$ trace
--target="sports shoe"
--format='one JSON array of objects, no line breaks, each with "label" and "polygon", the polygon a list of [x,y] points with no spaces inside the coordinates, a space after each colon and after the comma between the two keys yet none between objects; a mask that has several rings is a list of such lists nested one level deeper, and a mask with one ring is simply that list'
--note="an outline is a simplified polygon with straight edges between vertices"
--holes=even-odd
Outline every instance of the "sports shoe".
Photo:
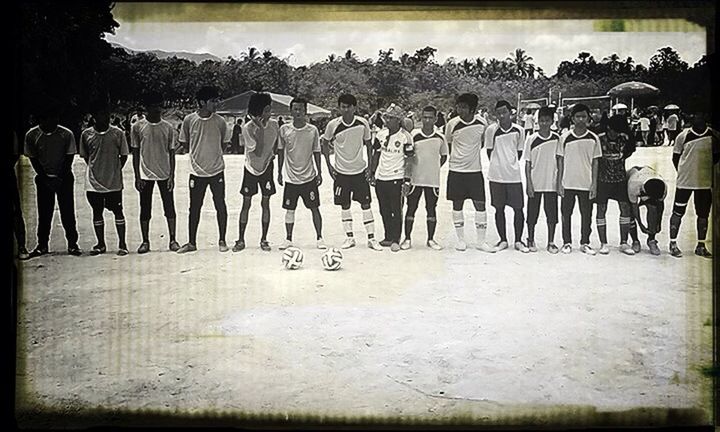
[{"label": "sports shoe", "polygon": [[107,249],[105,245],[94,245],[90,251],[90,255],[94,256],[98,255],[103,254],[105,253]]},{"label": "sports shoe", "polygon": [[82,251],[77,245],[73,245],[68,248],[68,254],[72,256],[80,256],[82,255]]},{"label": "sports shoe", "polygon": [[582,244],[580,250],[584,253],[592,256],[596,255],[596,251],[588,244]]},{"label": "sports shoe", "polygon": [[502,241],[502,240],[498,242],[495,247],[496,251],[500,251],[504,250],[508,248],[508,242],[506,241]]},{"label": "sports shoe", "polygon": [[707,250],[706,246],[702,243],[698,244],[694,252],[696,255],[707,258],[712,258],[712,254]]},{"label": "sports shoe", "polygon": [[407,250],[411,248],[411,241],[410,239],[406,239],[400,244],[400,248],[403,250]]},{"label": "sports shoe", "polygon": [[559,252],[559,248],[553,243],[549,243],[546,248],[548,252],[552,254],[556,254]]},{"label": "sports shoe", "polygon": [[529,249],[523,242],[519,241],[520,242],[515,242],[514,249],[523,253],[527,253],[531,251]]},{"label": "sports shoe", "polygon": [[393,241],[385,239],[379,242],[379,245],[383,247],[390,247]]},{"label": "sports shoe", "polygon": [[323,250],[329,249],[328,248],[328,246],[327,246],[322,238],[321,238],[317,240],[317,248]]},{"label": "sports shoe", "polygon": [[190,243],[186,243],[186,244],[179,248],[176,253],[181,254],[196,251],[197,249],[196,245]]},{"label": "sports shoe", "polygon": [[291,240],[285,239],[278,247],[279,250],[284,250],[288,248],[293,246],[292,242]]},{"label": "sports shoe", "polygon": [[220,240],[218,243],[218,248],[221,253],[223,253],[229,251],[229,248],[225,240]]},{"label": "sports shoe", "polygon": [[459,251],[464,251],[467,249],[467,245],[465,241],[463,240],[458,240],[458,241],[456,244],[455,249]]},{"label": "sports shoe", "polygon": [[149,242],[142,242],[137,251],[138,254],[144,254],[149,252],[150,250],[150,246]]},{"label": "sports shoe", "polygon": [[476,246],[476,250],[477,249],[484,252],[490,253],[494,253],[498,250],[496,248],[490,245],[485,242],[482,242]]},{"label": "sports shoe", "polygon": [[630,256],[637,254],[635,252],[630,245],[626,243],[622,243],[619,247],[620,252]]},{"label": "sports shoe", "polygon": [[116,254],[118,256],[125,256],[129,254],[127,247],[119,247],[119,248]]},{"label": "sports shoe", "polygon": [[635,253],[639,253],[641,250],[641,243],[638,241],[633,241],[632,244],[632,248]]},{"label": "sports shoe", "polygon": [[268,241],[266,240],[261,240],[260,242],[260,246],[261,250],[266,251],[271,251],[271,248]]},{"label": "sports shoe", "polygon": [[528,248],[530,252],[537,252],[538,249],[537,248],[535,242],[528,239],[527,244]]},{"label": "sports shoe", "polygon": [[373,239],[368,239],[367,244],[368,248],[372,249],[376,251],[382,251],[383,249],[382,247],[376,239],[372,238]]},{"label": "sports shoe", "polygon": [[610,250],[606,243],[602,243],[600,249],[597,251],[602,255],[608,255],[610,252]]},{"label": "sports shoe", "polygon": [[426,244],[427,246],[428,247],[434,250],[438,250],[438,251],[443,249],[444,248],[433,239],[429,239]]},{"label": "sports shoe", "polygon": [[176,241],[174,240],[169,243],[169,250],[172,251],[176,252],[180,247],[179,243]]},{"label": "sports shoe", "polygon": [[672,242],[671,242],[669,246],[669,251],[672,257],[680,257],[683,255],[682,254],[681,250],[677,247],[676,243]]},{"label": "sports shoe", "polygon": [[239,252],[245,249],[246,246],[244,241],[240,240],[237,240],[234,245],[232,249],[232,252]]},{"label": "sports shoe", "polygon": [[400,245],[398,243],[394,242],[393,241],[390,248],[392,252],[399,252],[401,249]]},{"label": "sports shoe", "polygon": [[354,237],[346,237],[346,239],[345,240],[341,246],[342,249],[348,249],[356,246],[356,241]]},{"label": "sports shoe", "polygon": [[657,256],[661,254],[660,247],[659,249],[657,240],[648,240],[648,246],[651,254]]},{"label": "sports shoe", "polygon": [[572,252],[572,248],[571,244],[567,243],[562,246],[561,252],[564,254],[569,254]]},{"label": "sports shoe", "polygon": [[22,247],[18,249],[18,259],[21,260],[26,260],[30,258],[30,257],[29,253],[25,247]]}]

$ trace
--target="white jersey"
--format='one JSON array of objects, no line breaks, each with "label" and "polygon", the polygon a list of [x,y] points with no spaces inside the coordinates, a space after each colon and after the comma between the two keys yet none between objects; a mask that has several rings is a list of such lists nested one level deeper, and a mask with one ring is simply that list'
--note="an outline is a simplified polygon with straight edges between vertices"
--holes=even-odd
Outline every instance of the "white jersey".
[{"label": "white jersey", "polygon": [[678,135],[674,145],[674,154],[680,154],[680,159],[677,171],[677,188],[684,189],[710,189],[712,185],[712,161],[713,153],[718,151],[718,140],[713,130],[706,127],[704,131],[698,134],[692,128],[684,130]]},{"label": "white jersey", "polygon": [[447,123],[445,131],[446,141],[450,149],[449,164],[449,170],[456,172],[481,172],[482,170],[480,155],[480,151],[483,145],[483,137],[487,124],[483,118],[479,117],[475,117],[469,122],[465,122],[460,116],[456,116]]},{"label": "white jersey", "polygon": [[413,143],[412,135],[401,127],[395,134],[390,135],[389,130],[384,128],[378,133],[376,138],[377,142],[375,146],[380,153],[376,176],[378,180],[386,181],[403,179],[405,172],[405,158],[404,149],[406,144]]},{"label": "white jersey", "polygon": [[[642,167],[633,167],[628,170],[627,173],[628,195],[630,203],[637,204],[648,199],[648,197],[644,195],[643,187],[646,182],[651,179],[658,179],[664,182],[664,179],[652,168],[648,166]],[[662,198],[663,201],[667,192],[667,187]]]},{"label": "white jersey", "polygon": [[371,138],[369,122],[362,117],[356,116],[350,124],[346,124],[341,117],[335,118],[328,123],[322,138],[329,142],[334,146],[335,156],[335,168],[338,173],[346,175],[355,175],[363,172],[367,167],[367,163],[364,158],[365,146],[363,142]]},{"label": "white jersey", "polygon": [[485,135],[485,148],[492,150],[488,172],[488,180],[501,183],[522,183],[521,172],[518,155],[524,149],[525,133],[522,127],[513,122],[507,130],[502,129],[498,123],[494,123],[487,128]]},{"label": "white jersey", "polygon": [[559,135],[554,132],[550,132],[550,136],[544,137],[537,132],[528,136],[526,140],[524,154],[525,159],[530,163],[531,171],[531,178],[534,191],[539,192],[555,192],[557,187],[557,164],[556,153],[559,140]]}]

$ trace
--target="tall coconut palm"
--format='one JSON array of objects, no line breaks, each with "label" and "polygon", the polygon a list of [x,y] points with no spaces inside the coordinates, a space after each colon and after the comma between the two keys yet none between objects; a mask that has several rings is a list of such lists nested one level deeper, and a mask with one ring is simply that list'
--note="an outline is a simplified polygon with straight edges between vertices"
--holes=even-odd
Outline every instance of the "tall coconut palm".
[{"label": "tall coconut palm", "polygon": [[247,51],[242,53],[241,54],[241,58],[246,59],[250,61],[254,61],[260,57],[260,53],[258,49],[254,47],[249,47]]},{"label": "tall coconut palm", "polygon": [[529,57],[524,50],[520,48],[517,48],[514,53],[507,57],[506,61],[507,61],[509,65],[509,69],[513,72],[516,77],[523,78],[529,77],[532,75],[530,66],[533,59],[530,55]]}]

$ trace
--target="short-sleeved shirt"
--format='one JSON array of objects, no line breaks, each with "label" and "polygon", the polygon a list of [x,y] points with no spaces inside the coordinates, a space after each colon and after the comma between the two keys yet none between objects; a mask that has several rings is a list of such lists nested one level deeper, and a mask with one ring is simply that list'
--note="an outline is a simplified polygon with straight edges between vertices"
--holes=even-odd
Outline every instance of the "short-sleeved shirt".
[{"label": "short-sleeved shirt", "polygon": [[280,127],[279,133],[278,150],[284,152],[285,160],[284,164],[285,168],[287,182],[296,185],[303,184],[313,180],[317,175],[317,171],[313,159],[313,154],[321,151],[319,140],[319,131],[315,126],[307,123],[301,128],[297,128],[291,123],[287,123]]},{"label": "short-sleeved shirt", "polygon": [[710,189],[712,186],[712,167],[713,153],[718,153],[718,141],[712,129],[706,128],[702,133],[697,133],[691,128],[682,131],[675,140],[674,149],[674,154],[680,154],[680,158],[677,173],[677,182],[676,187],[683,189]]},{"label": "short-sleeved shirt", "polygon": [[384,128],[377,133],[375,148],[380,151],[380,155],[377,169],[375,177],[379,180],[386,181],[403,179],[405,174],[405,156],[404,149],[406,144],[412,144],[413,140],[411,134],[401,127],[396,133],[391,135],[387,128]]},{"label": "short-sleeved shirt", "polygon": [[128,155],[129,151],[124,131],[115,126],[110,126],[106,131],[100,132],[91,127],[84,130],[81,135],[79,153],[87,162],[85,185],[86,191],[103,193],[108,192],[119,191],[123,189],[122,170],[120,156]]},{"label": "short-sleeved shirt", "polygon": [[242,132],[245,143],[245,168],[252,174],[256,176],[262,175],[268,168],[274,157],[275,144],[278,138],[280,127],[277,120],[273,119],[269,119],[264,126],[263,137],[263,145],[260,154],[255,154],[257,147],[257,143],[254,136],[259,127],[252,121],[247,122]]},{"label": "short-sleeved shirt", "polygon": [[671,114],[667,119],[667,129],[672,131],[676,130],[678,125],[679,119],[677,115],[675,114]]},{"label": "short-sleeved shirt", "polygon": [[456,116],[447,123],[445,131],[446,141],[450,149],[449,164],[449,170],[456,172],[481,172],[482,170],[480,155],[480,151],[483,145],[483,137],[487,124],[483,118],[475,117],[469,122],[465,122],[460,116]]},{"label": "short-sleeved shirt", "polygon": [[492,150],[488,172],[488,180],[501,183],[521,183],[522,179],[518,153],[524,150],[525,138],[525,133],[523,128],[513,122],[508,130],[504,130],[498,123],[494,123],[487,127],[485,134],[485,147]]},{"label": "short-sleeved shirt", "polygon": [[38,126],[33,127],[26,133],[25,137],[24,152],[27,157],[37,159],[47,175],[56,176],[67,174],[64,167],[64,162],[67,155],[73,155],[77,153],[77,149],[75,139],[73,133],[68,129],[62,126],[58,125],[54,131],[50,133],[46,133]]},{"label": "short-sleeved shirt", "polygon": [[440,157],[448,155],[448,147],[444,137],[437,129],[428,136],[423,133],[421,129],[415,129],[412,133],[415,152],[415,156],[409,159],[408,162],[411,166],[411,183],[416,186],[429,187],[440,187]]},{"label": "short-sleeved shirt", "polygon": [[[649,198],[645,195],[644,196],[643,188],[646,182],[651,179],[658,179],[664,182],[664,179],[652,168],[648,166],[644,166],[642,167],[633,167],[626,171],[628,183],[628,195],[630,203],[636,204],[644,201]],[[666,188],[662,198],[664,200],[668,189]]]},{"label": "short-sleeved shirt", "polygon": [[539,192],[555,192],[557,187],[557,163],[556,154],[558,143],[560,138],[557,133],[551,132],[549,136],[543,137],[538,131],[528,136],[526,140],[524,154],[525,159],[530,163],[531,169],[531,178],[534,191]]},{"label": "short-sleeved shirt", "polygon": [[171,124],[166,120],[162,120],[157,123],[152,123],[145,118],[143,118],[134,123],[131,128],[131,138],[130,147],[139,149],[139,173],[142,180],[158,181],[167,180],[171,174],[171,155],[175,148],[175,131]]},{"label": "short-sleeved shirt", "polygon": [[524,128],[527,129],[533,129],[534,125],[534,121],[535,119],[533,115],[534,114],[525,114],[523,118]]},{"label": "short-sleeved shirt", "polygon": [[602,152],[600,142],[598,136],[594,133],[588,130],[583,135],[578,136],[572,131],[568,131],[561,136],[558,145],[556,154],[564,158],[563,166],[564,166],[562,181],[563,188],[568,189],[589,191],[593,183],[592,174],[592,165],[593,159],[602,157]]},{"label": "short-sleeved shirt", "polygon": [[178,141],[183,144],[188,143],[189,147],[190,173],[198,177],[213,177],[225,169],[222,150],[223,144],[229,143],[231,135],[226,122],[222,117],[214,113],[210,117],[204,118],[195,112],[186,116],[183,121]]},{"label": "short-sleeved shirt", "polygon": [[353,175],[361,173],[368,167],[363,155],[365,151],[364,142],[371,139],[370,127],[366,119],[356,116],[350,124],[346,124],[341,117],[335,118],[329,122],[322,137],[327,141],[333,143],[335,155],[335,168],[337,172],[346,175]]},{"label": "short-sleeved shirt", "polygon": [[646,117],[642,117],[639,119],[640,129],[643,132],[649,131],[650,129],[650,119],[649,119]]},{"label": "short-sleeved shirt", "polygon": [[620,183],[626,181],[625,158],[627,148],[630,144],[630,140],[628,136],[622,133],[616,135],[615,139],[611,139],[607,133],[603,133],[599,137],[601,144],[602,156],[599,161],[598,181],[605,183]]}]

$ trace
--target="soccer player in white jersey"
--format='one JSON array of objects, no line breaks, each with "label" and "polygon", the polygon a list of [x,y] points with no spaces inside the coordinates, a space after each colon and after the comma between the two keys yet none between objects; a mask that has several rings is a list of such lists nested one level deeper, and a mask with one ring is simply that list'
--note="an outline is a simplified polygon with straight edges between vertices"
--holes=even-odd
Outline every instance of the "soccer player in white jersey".
[{"label": "soccer player in white jersey", "polygon": [[[319,141],[319,132],[317,128],[307,122],[307,107],[308,101],[302,98],[294,98],[290,104],[292,121],[281,126],[279,131],[278,150],[278,184],[284,186],[283,201],[283,207],[286,211],[285,223],[287,236],[285,242],[278,248],[282,250],[292,246],[293,230],[298,199],[302,197],[305,207],[311,210],[313,224],[315,229],[318,249],[327,249],[322,236],[322,220],[319,208],[320,200],[318,187],[322,184],[321,165],[321,149]],[[285,180],[283,175],[283,165],[288,175]]]},{"label": "soccer player in white jersey", "polygon": [[698,241],[695,251],[696,255],[708,258],[713,257],[705,245],[705,241],[712,201],[712,181],[713,165],[717,164],[720,154],[720,149],[717,132],[707,126],[705,115],[701,112],[693,112],[692,117],[692,127],[684,130],[676,137],[673,154],[673,163],[677,171],[677,179],[673,210],[670,220],[670,242],[669,249],[672,256],[677,257],[683,256],[677,245],[677,236],[679,232],[681,221],[685,213],[690,197],[694,194],[694,205],[697,218],[696,224]]},{"label": "soccer player in white jersey", "polygon": [[268,93],[254,93],[250,98],[248,105],[248,111],[251,121],[247,122],[242,132],[245,143],[245,164],[241,191],[243,202],[239,220],[239,237],[233,248],[233,252],[239,252],[245,248],[245,240],[244,236],[248,221],[253,196],[260,191],[261,195],[261,225],[262,229],[260,243],[260,248],[264,251],[271,251],[267,236],[270,220],[270,197],[276,193],[273,175],[273,162],[276,151],[279,132],[279,124],[277,120],[270,118],[272,98]]},{"label": "soccer player in white jersey", "polygon": [[562,198],[561,207],[563,243],[562,252],[568,254],[572,252],[572,231],[571,224],[576,198],[579,202],[581,217],[581,251],[589,255],[595,255],[596,251],[590,247],[590,241],[592,214],[592,203],[597,193],[597,183],[599,159],[602,155],[601,146],[598,136],[587,128],[590,113],[589,108],[583,104],[577,104],[572,107],[571,116],[574,127],[561,135],[556,154],[558,158],[558,193]]},{"label": "soccer player in white jersey", "polygon": [[404,180],[406,176],[406,157],[413,153],[413,141],[410,132],[403,128],[401,124],[405,115],[404,109],[392,103],[383,113],[385,128],[379,131],[373,146],[374,152],[371,165],[371,174],[376,180],[375,187],[385,234],[384,239],[380,242],[381,246],[389,246],[394,253],[400,251],[400,239],[402,228],[402,193]]},{"label": "soccer player in white jersey", "polygon": [[432,106],[426,106],[421,112],[422,127],[413,131],[414,156],[408,159],[410,175],[410,180],[407,184],[407,208],[405,218],[405,238],[400,247],[404,250],[411,248],[411,235],[413,227],[415,213],[418,207],[421,196],[425,199],[427,230],[428,236],[426,245],[435,250],[443,249],[434,239],[437,222],[436,215],[436,209],[440,191],[440,170],[448,158],[448,147],[445,138],[435,125],[437,121],[437,109]]},{"label": "soccer player in white jersey", "polygon": [[95,102],[92,107],[91,112],[95,125],[86,129],[81,134],[79,153],[87,165],[85,185],[87,193],[87,199],[92,209],[94,230],[97,238],[97,243],[92,249],[90,253],[96,255],[106,253],[106,247],[104,233],[104,209],[110,210],[114,215],[119,244],[117,255],[124,256],[128,254],[128,250],[125,237],[126,229],[122,203],[123,180],[122,170],[127,160],[129,151],[124,132],[120,128],[110,125],[110,114],[107,104],[103,102]]},{"label": "soccer player in white jersey", "polygon": [[[667,190],[665,182],[661,176],[652,168],[648,166],[641,167],[632,167],[627,172],[627,180],[628,198],[630,203],[632,216],[631,230],[635,231],[633,235],[637,239],[637,234],[636,223],[639,225],[642,232],[648,235],[647,243],[651,254],[658,255],[661,253],[655,238],[656,234],[661,231],[661,225],[664,208],[664,201]],[[647,207],[647,225],[643,224],[639,209],[640,205]]]},{"label": "soccer player in white jersey", "polygon": [[133,124],[131,128],[131,140],[130,145],[133,158],[133,166],[135,177],[135,186],[140,196],[140,223],[142,242],[137,251],[140,255],[150,251],[149,228],[151,217],[153,190],[157,183],[168,228],[169,238],[169,250],[176,251],[181,247],[176,240],[176,214],[173,195],[175,171],[175,131],[172,125],[161,117],[163,97],[159,92],[153,91],[145,97],[145,107],[147,115]]},{"label": "soccer player in white jersey", "polygon": [[495,218],[496,226],[500,239],[496,246],[496,250],[505,250],[508,246],[506,231],[505,206],[510,206],[514,213],[514,221],[515,249],[524,253],[529,252],[529,248],[521,241],[525,223],[524,212],[524,200],[520,164],[525,142],[525,133],[521,126],[512,122],[511,117],[511,105],[506,101],[502,100],[497,102],[495,109],[498,122],[491,124],[485,132],[485,144],[490,162],[488,172],[488,176],[492,205],[495,210]]},{"label": "soccer player in white jersey", "polygon": [[218,227],[219,235],[218,248],[221,253],[229,250],[226,242],[227,216],[227,208],[225,200],[225,184],[224,171],[225,167],[222,150],[231,138],[231,133],[225,120],[215,112],[219,101],[220,93],[216,87],[204,86],[199,89],[196,95],[199,106],[197,111],[186,116],[183,121],[178,141],[183,146],[188,145],[189,149],[190,172],[189,179],[190,200],[189,223],[189,241],[176,251],[181,254],[197,250],[197,233],[204,199],[207,188],[211,189]]},{"label": "soccer player in white jersey", "polygon": [[487,124],[483,117],[475,117],[479,97],[469,92],[458,96],[456,100],[456,111],[458,115],[449,120],[445,128],[445,135],[449,150],[449,170],[447,182],[447,199],[453,202],[453,220],[457,237],[456,250],[463,251],[467,248],[464,236],[464,220],[463,207],[465,200],[471,199],[475,209],[475,223],[477,238],[477,249],[493,254],[497,250],[485,242],[487,219],[485,200],[485,190],[481,162],[481,149],[483,145],[483,136]]},{"label": "soccer player in white jersey", "polygon": [[557,171],[556,151],[559,140],[559,135],[551,130],[554,112],[553,108],[543,107],[539,109],[538,119],[539,131],[530,135],[526,138],[524,154],[526,158],[525,171],[526,175],[528,202],[527,207],[528,247],[531,252],[537,251],[535,240],[535,228],[539,215],[541,199],[544,203],[544,209],[548,230],[548,236],[547,251],[555,255],[559,250],[554,242],[555,231],[558,220]]},{"label": "soccer player in white jersey", "polygon": [[[366,230],[368,239],[367,243],[368,247],[381,252],[382,248],[374,236],[374,220],[371,208],[370,180],[371,175],[368,163],[372,158],[372,151],[370,138],[370,127],[367,120],[355,114],[357,99],[352,94],[342,94],[338,100],[338,105],[341,116],[329,121],[321,138],[321,144],[329,172],[334,181],[333,187],[335,204],[341,206],[341,214],[343,226],[347,237],[341,247],[347,249],[356,246],[352,225],[351,200],[359,202],[363,213],[363,220]],[[335,166],[330,160],[330,147],[334,148],[335,160]],[[364,148],[367,154],[367,162],[363,156]]]}]

